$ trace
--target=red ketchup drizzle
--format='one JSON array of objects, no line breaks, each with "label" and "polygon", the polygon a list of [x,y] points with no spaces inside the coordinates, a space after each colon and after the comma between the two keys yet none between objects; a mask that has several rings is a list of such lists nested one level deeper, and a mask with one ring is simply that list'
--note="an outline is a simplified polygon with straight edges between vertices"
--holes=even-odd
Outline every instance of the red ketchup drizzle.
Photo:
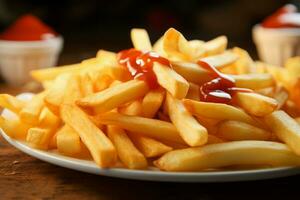
[{"label": "red ketchup drizzle", "polygon": [[125,66],[131,75],[134,79],[144,80],[148,84],[151,89],[159,87],[155,73],[153,71],[153,63],[156,62],[166,66],[171,66],[169,60],[165,58],[160,56],[156,53],[151,51],[145,52],[139,50],[133,49],[127,49],[129,50],[124,50],[119,52],[118,55],[118,60],[121,65]]},{"label": "red ketchup drizzle", "polygon": [[297,8],[294,5],[288,4],[278,9],[275,13],[268,17],[262,22],[262,26],[266,28],[289,28],[298,27],[300,26],[292,23],[284,22],[281,19],[282,16],[289,13],[295,13],[297,12]]},{"label": "red ketchup drizzle", "polygon": [[244,88],[237,88],[235,84],[235,80],[229,76],[222,73],[217,70],[217,69],[206,62],[201,60],[200,59],[197,63],[197,64],[206,70],[209,71],[213,79],[212,80],[207,82],[200,86],[200,99],[201,101],[218,103],[222,103],[229,104],[232,98],[232,95],[237,92],[252,92],[252,90]]}]

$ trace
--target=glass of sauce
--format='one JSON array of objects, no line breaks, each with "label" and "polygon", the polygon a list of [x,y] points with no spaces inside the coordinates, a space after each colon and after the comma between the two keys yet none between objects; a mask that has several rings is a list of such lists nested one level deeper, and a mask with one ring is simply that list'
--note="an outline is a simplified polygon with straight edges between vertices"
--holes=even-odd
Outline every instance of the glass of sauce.
[{"label": "glass of sauce", "polygon": [[252,32],[254,42],[256,45],[260,60],[273,65],[279,66],[283,66],[285,61],[289,58],[295,56],[300,55],[300,14],[295,6],[290,4],[287,4],[279,9],[271,15],[264,19],[261,23],[254,26]]},{"label": "glass of sauce", "polygon": [[39,19],[32,15],[29,14],[22,16],[18,19],[2,33],[0,33],[0,68],[2,76],[8,84],[15,86],[20,86],[31,80],[29,73],[31,70],[45,67],[51,67],[56,65],[58,57],[63,45],[63,40],[61,36],[56,33],[53,29],[45,24]]}]

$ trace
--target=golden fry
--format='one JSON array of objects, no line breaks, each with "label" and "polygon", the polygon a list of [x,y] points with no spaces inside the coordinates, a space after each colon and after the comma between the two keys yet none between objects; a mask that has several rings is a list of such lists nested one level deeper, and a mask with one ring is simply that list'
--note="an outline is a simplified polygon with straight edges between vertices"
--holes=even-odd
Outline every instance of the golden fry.
[{"label": "golden fry", "polygon": [[159,85],[163,87],[164,88],[176,98],[181,99],[185,97],[188,91],[189,87],[189,83],[180,75],[170,68],[166,66],[162,65],[158,63],[154,63],[153,69],[158,81]]},{"label": "golden fry", "polygon": [[143,81],[137,80],[133,80],[114,86],[102,91],[91,95],[77,101],[77,105],[78,105],[84,108],[92,108],[95,112],[96,113],[102,113],[113,109],[123,104],[143,96],[144,95],[148,92],[148,88],[147,84]]},{"label": "golden fry", "polygon": [[267,131],[249,124],[243,122],[235,121],[225,121],[220,124],[218,129],[217,136],[218,136],[223,139],[230,141],[245,140],[267,140],[271,139],[271,133]]},{"label": "golden fry", "polygon": [[89,150],[92,156],[96,163],[101,167],[109,167],[114,165],[117,159],[116,151],[113,145],[109,139],[105,135],[97,126],[93,124],[87,115],[75,105],[65,105],[67,104],[61,106],[61,115],[64,122],[75,130],[79,135],[82,141],[86,146]]},{"label": "golden fry", "polygon": [[286,143],[297,155],[300,155],[300,125],[292,118],[283,111],[282,110],[278,110],[265,117],[265,122],[269,127],[276,135],[279,139]]},{"label": "golden fry", "polygon": [[138,50],[151,51],[152,49],[152,47],[149,36],[146,30],[145,29],[141,29],[133,28],[135,29],[131,29],[131,38],[134,48]]},{"label": "golden fry", "polygon": [[130,139],[131,137],[134,144],[143,154],[147,158],[160,156],[172,150],[173,148],[162,143],[154,139],[147,137],[141,136],[137,134],[130,134]]},{"label": "golden fry", "polygon": [[162,141],[160,140],[165,141],[165,140],[185,144],[181,138],[175,127],[171,123],[159,120],[146,118],[142,117],[133,116],[129,116],[111,112],[108,112],[108,113],[97,115],[95,120],[100,122],[101,123],[111,125],[115,125],[119,126],[124,129],[129,131],[135,133],[150,137]]},{"label": "golden fry", "polygon": [[143,154],[136,148],[124,130],[116,126],[109,125],[107,128],[107,132],[108,136],[114,144],[120,159],[125,165],[127,167],[130,169],[143,169],[147,167],[147,161]]},{"label": "golden fry", "polygon": [[3,108],[5,108],[17,114],[18,114],[21,109],[25,106],[26,102],[23,101],[18,99],[15,97],[8,94],[0,94],[0,106]]},{"label": "golden fry", "polygon": [[234,98],[238,105],[242,108],[248,113],[255,116],[260,117],[262,117],[269,114],[275,110],[277,108],[278,104],[276,100],[272,98],[268,97],[255,93],[247,93],[239,92],[234,95]]},{"label": "golden fry", "polygon": [[161,106],[163,102],[165,94],[165,92],[164,91],[160,89],[155,89],[157,90],[152,90],[148,92],[145,96],[142,101],[142,113],[143,117],[152,118],[154,117]]},{"label": "golden fry", "polygon": [[166,100],[168,108],[168,112],[171,120],[174,125],[185,142],[191,146],[197,146],[204,145],[207,141],[207,133],[208,135],[206,128],[201,125],[186,109],[181,100],[180,100],[173,98],[168,92]]},{"label": "golden fry", "polygon": [[184,99],[184,104],[186,107],[193,115],[203,117],[220,120],[235,120],[240,121],[254,125],[256,125],[256,122],[247,114],[242,110],[230,105],[220,103],[216,103],[200,102],[187,99]]},{"label": "golden fry", "polygon": [[300,166],[300,157],[296,155],[285,145],[281,143],[265,141],[235,141],[223,143],[212,144],[201,147],[197,147],[171,151],[166,154],[153,163],[162,170],[169,171],[197,171],[207,169],[213,169],[223,167],[238,165],[260,165],[283,166]]}]

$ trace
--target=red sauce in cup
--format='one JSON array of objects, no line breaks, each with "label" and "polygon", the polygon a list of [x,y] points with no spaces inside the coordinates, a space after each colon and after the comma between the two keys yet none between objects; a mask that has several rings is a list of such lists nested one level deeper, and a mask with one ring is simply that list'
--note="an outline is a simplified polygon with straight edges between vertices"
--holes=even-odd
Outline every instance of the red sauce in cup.
[{"label": "red sauce in cup", "polygon": [[6,30],[1,34],[0,35],[0,39],[2,40],[17,41],[36,41],[45,39],[48,37],[53,37],[57,36],[57,33],[50,27],[45,24],[39,19],[36,17],[32,15],[28,14],[21,17],[16,21]]},{"label": "red sauce in cup", "polygon": [[293,21],[285,20],[281,17],[288,15],[289,14],[297,13],[297,9],[294,5],[288,4],[279,9],[273,14],[265,19],[261,24],[263,27],[268,28],[298,28],[300,27],[300,23],[296,24]]}]

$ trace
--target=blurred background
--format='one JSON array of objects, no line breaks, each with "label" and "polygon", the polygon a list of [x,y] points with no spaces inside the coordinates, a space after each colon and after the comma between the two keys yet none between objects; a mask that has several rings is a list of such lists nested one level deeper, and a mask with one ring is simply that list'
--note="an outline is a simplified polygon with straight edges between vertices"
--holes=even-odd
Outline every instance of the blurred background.
[{"label": "blurred background", "polygon": [[105,1],[101,0],[62,0],[58,1],[48,0],[0,0],[0,31],[2,31],[21,15],[29,13],[36,15],[49,25],[53,27],[58,33],[62,34],[65,40],[64,49],[58,64],[63,64],[79,62],[83,59],[95,56],[97,50],[101,48],[109,50],[118,51],[122,49],[131,47],[131,42],[129,36],[130,29],[134,27],[146,28],[149,32],[153,42],[161,36],[168,27],[173,27],[182,32],[187,39],[200,39],[207,40],[223,34],[228,36],[230,46],[238,46],[247,49],[254,58],[258,58],[257,57],[251,35],[251,29],[254,24],[258,23],[264,18],[286,3],[293,3],[298,6],[300,5],[300,0],[296,1],[274,0],[213,0],[209,1],[199,0],[177,0],[163,1],[155,0],[149,1],[127,0],[120,1],[114,0]]}]

